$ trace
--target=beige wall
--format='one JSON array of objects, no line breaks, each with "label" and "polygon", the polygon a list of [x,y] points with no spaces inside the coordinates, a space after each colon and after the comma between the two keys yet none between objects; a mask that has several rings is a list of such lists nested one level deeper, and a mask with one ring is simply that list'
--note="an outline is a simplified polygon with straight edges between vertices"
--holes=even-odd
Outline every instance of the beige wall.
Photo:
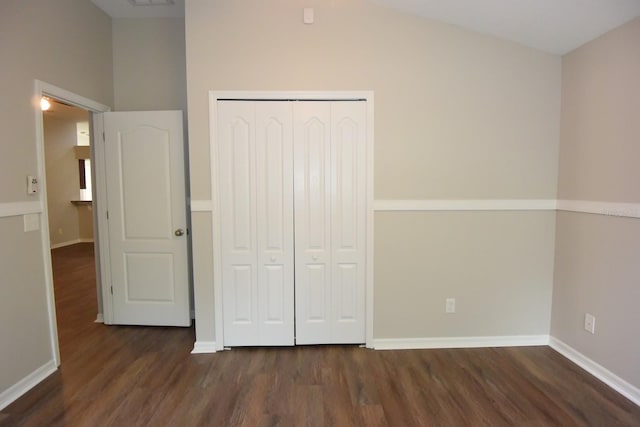
[{"label": "beige wall", "polygon": [[[105,104],[112,104],[111,19],[87,0],[61,0],[53,2],[39,0],[3,0],[0,4],[0,56],[2,63],[0,70],[0,91],[2,95],[0,108],[0,204],[39,200],[26,194],[26,176],[37,172],[35,121],[34,79],[39,79]],[[0,393],[28,375],[52,359],[50,342],[41,236],[39,232],[24,233],[22,216],[0,218],[0,340]]]},{"label": "beige wall", "polygon": [[45,296],[43,261],[39,231],[23,232],[23,220],[21,216],[0,218],[0,303],[0,367],[0,393],[28,375],[52,359],[51,345]]},{"label": "beige wall", "polygon": [[173,110],[178,109],[186,111],[186,82],[185,57],[184,20],[180,18],[154,18],[150,19],[113,19],[114,103],[117,111],[149,110]]},{"label": "beige wall", "polygon": [[[450,337],[540,335],[548,334],[550,321],[555,213],[507,212],[438,212],[424,213],[408,212],[403,214],[377,213],[375,223],[375,310],[374,333],[379,338]],[[449,297],[456,297],[456,314],[445,314],[445,300]]]},{"label": "beige wall", "polygon": [[640,17],[629,23],[593,41],[563,57],[561,142],[560,147],[560,166],[558,195],[560,199],[586,200],[640,203],[639,169],[637,162],[640,157],[640,145],[638,141],[640,134],[640,86],[638,79],[640,68],[640,57],[638,45],[640,41]]},{"label": "beige wall", "polygon": [[78,212],[78,216],[79,238],[84,241],[92,241],[94,237],[93,234],[94,227],[93,226],[93,209],[91,205],[83,205],[75,207]]},{"label": "beige wall", "polygon": [[[560,161],[559,197],[564,199],[640,203],[640,169],[637,164],[640,157],[640,86],[638,78],[640,74],[640,17],[633,21],[581,47],[563,58],[562,118]],[[640,274],[640,219],[574,213],[559,213],[557,223],[556,262],[551,334],[634,385],[640,388],[640,373],[638,362],[640,358],[640,312],[637,307],[640,296],[638,281]],[[583,319],[587,311],[596,316],[596,334],[592,335],[583,329]]]},{"label": "beige wall", "polygon": [[[505,41],[391,10],[361,0],[328,3],[281,0],[267,3],[256,0],[194,1],[186,4],[186,28],[191,187],[193,199],[210,199],[208,90],[374,90],[375,96],[375,199],[555,198],[557,185],[561,59]],[[548,212],[507,216],[513,235],[504,235],[498,224],[505,216],[468,213],[462,218],[456,214],[404,213],[376,214],[375,251],[376,337],[427,336],[478,334],[543,334],[548,332],[553,264],[553,225]],[[197,312],[197,339],[206,341],[215,339],[210,316],[212,302],[211,252],[197,249],[211,246],[210,216],[203,213],[193,229],[197,305],[207,310],[205,323]],[[433,323],[444,309],[444,295],[465,299],[451,324]],[[462,225],[467,233],[459,249],[450,251],[444,261],[432,259],[458,234],[444,230]],[[488,264],[465,265],[464,278],[457,263],[468,259],[471,248],[482,248]],[[310,26],[302,24],[302,7],[315,6],[316,23]],[[406,228],[406,221],[424,224],[424,231],[416,236]],[[524,298],[516,297],[517,291],[536,298],[534,309]],[[510,262],[525,267],[523,275],[515,277]],[[503,259],[507,247],[520,250]],[[442,263],[422,271],[419,264]],[[491,313],[492,319],[481,319],[478,313]],[[490,238],[484,226],[499,234]],[[540,260],[524,259],[540,252]],[[466,299],[475,292],[481,299]],[[463,325],[477,321],[475,329]],[[404,275],[400,285],[395,275]],[[408,240],[395,238],[397,232]],[[392,304],[385,298],[394,295]]]}]

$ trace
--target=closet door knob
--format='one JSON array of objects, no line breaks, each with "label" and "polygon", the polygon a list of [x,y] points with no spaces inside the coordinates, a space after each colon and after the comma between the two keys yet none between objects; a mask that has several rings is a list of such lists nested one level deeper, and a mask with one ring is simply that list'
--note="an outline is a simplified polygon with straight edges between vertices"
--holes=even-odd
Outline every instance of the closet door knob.
[{"label": "closet door knob", "polygon": [[176,229],[174,233],[176,237],[177,236],[183,236],[184,234],[184,230],[179,228],[180,229]]}]

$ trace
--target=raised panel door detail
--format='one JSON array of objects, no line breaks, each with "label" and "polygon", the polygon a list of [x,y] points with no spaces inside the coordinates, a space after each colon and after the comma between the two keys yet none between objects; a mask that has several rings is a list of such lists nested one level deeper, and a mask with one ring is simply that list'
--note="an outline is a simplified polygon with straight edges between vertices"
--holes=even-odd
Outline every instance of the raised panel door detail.
[{"label": "raised panel door detail", "polygon": [[345,118],[338,123],[336,127],[337,131],[335,137],[335,148],[338,153],[335,179],[337,180],[336,208],[339,219],[338,240],[331,243],[339,249],[356,249],[357,239],[357,219],[359,206],[357,198],[358,168],[357,156],[358,128],[356,123],[350,118]]},{"label": "raised panel door detail", "polygon": [[171,206],[171,192],[169,132],[165,129],[160,129],[144,126],[134,128],[118,133],[118,143],[120,154],[121,175],[120,179],[122,199],[121,210],[124,226],[123,230],[124,234],[123,238],[127,240],[140,239],[164,239],[169,238],[172,231]]},{"label": "raised panel door detail", "polygon": [[231,170],[233,210],[232,216],[233,220],[233,249],[237,251],[247,251],[251,249],[251,235],[252,231],[251,220],[251,211],[252,207],[251,196],[251,183],[252,173],[250,152],[251,152],[249,132],[250,131],[248,123],[242,119],[238,119],[231,126],[231,155],[230,164]]},{"label": "raised panel door detail", "polygon": [[286,321],[285,316],[285,304],[290,302],[285,300],[285,287],[287,281],[285,277],[285,269],[280,265],[270,265],[265,267],[265,282],[263,286],[266,291],[265,306],[264,308],[266,315],[265,321],[269,323],[282,323]]},{"label": "raised panel door detail", "polygon": [[357,300],[358,292],[357,288],[359,279],[358,276],[358,266],[355,264],[339,264],[337,267],[336,288],[340,291],[335,295],[337,306],[337,318],[338,322],[357,320],[358,316]]},{"label": "raised panel door detail", "polygon": [[284,134],[283,123],[272,117],[266,126],[265,133],[263,166],[265,171],[264,189],[265,197],[266,233],[265,250],[283,250],[284,232],[284,186],[285,163],[284,152]]},{"label": "raised panel door detail", "polygon": [[253,293],[252,266],[234,265],[232,268],[232,286],[234,293],[234,304],[232,317],[234,323],[251,323],[253,319]]},{"label": "raised panel door detail", "polygon": [[327,308],[325,303],[327,295],[327,284],[326,269],[324,265],[312,265],[307,265],[306,279],[307,277],[307,299],[306,303],[308,306],[306,321],[312,322],[327,321]]},{"label": "raised panel door detail", "polygon": [[325,127],[316,116],[304,124],[305,135],[304,139],[305,167],[305,179],[306,209],[307,221],[308,227],[307,232],[309,249],[324,249],[325,223],[325,210],[326,188],[325,183],[326,177],[325,154],[326,144]]},{"label": "raised panel door detail", "polygon": [[125,291],[127,303],[136,302],[151,302],[162,303],[173,302],[175,293],[173,279],[174,275],[173,268],[173,255],[169,253],[164,254],[160,253],[153,254],[145,253],[125,253]]}]

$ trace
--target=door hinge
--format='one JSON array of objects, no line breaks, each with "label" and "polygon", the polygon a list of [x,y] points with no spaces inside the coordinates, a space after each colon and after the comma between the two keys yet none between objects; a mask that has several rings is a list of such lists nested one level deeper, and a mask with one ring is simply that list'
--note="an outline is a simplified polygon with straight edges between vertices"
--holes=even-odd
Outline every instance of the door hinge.
[{"label": "door hinge", "polygon": [[102,133],[103,141],[104,143],[106,141],[105,134],[104,130]]},{"label": "door hinge", "polygon": [[113,288],[111,285],[110,290],[112,296],[113,294]]},{"label": "door hinge", "polygon": [[106,218],[108,221],[109,217],[109,213],[107,209],[106,214]]}]

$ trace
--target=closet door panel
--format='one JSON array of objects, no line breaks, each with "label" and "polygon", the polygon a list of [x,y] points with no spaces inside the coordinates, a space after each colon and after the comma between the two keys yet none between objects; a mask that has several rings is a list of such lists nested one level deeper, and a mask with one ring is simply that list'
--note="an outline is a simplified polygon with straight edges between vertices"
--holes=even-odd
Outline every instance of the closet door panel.
[{"label": "closet door panel", "polygon": [[295,276],[296,344],[319,344],[331,342],[331,256],[331,236],[330,232],[331,208],[331,176],[330,172],[331,156],[330,146],[331,132],[331,107],[329,102],[296,102],[294,106],[294,182],[295,204]]},{"label": "closet door panel", "polygon": [[256,139],[257,215],[258,299],[260,322],[260,345],[294,345],[294,322],[293,207],[293,142],[292,107],[290,102],[256,102]]},{"label": "closet door panel", "polygon": [[256,197],[255,118],[254,105],[250,103],[224,101],[219,103],[218,118],[218,138],[220,211],[222,258],[223,303],[224,307],[224,345],[230,346],[243,345],[257,341],[259,336],[258,296],[257,287],[258,279],[256,225]]},{"label": "closet door panel", "polygon": [[332,305],[332,343],[360,343],[365,341],[365,310],[366,198],[366,102],[348,101],[346,102],[333,102],[331,108],[331,193],[332,197],[331,228],[331,266],[332,278],[331,283]]}]

